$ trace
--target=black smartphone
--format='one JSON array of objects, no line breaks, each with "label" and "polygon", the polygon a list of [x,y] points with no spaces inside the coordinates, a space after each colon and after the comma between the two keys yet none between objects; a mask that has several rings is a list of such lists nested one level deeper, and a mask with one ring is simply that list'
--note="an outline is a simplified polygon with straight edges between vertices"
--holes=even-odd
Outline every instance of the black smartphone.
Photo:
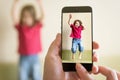
[{"label": "black smartphone", "polygon": [[86,71],[90,71],[92,70],[93,62],[92,58],[93,50],[93,44],[92,46],[93,38],[93,31],[92,31],[93,26],[92,22],[93,24],[92,15],[92,8],[88,6],[71,6],[67,7],[64,7],[62,10],[62,18],[61,22],[62,26],[61,30],[62,36],[62,43],[61,47],[62,46],[61,50],[62,54],[61,54],[63,69],[65,71],[76,71],[75,67],[76,63],[80,63],[88,70]]}]

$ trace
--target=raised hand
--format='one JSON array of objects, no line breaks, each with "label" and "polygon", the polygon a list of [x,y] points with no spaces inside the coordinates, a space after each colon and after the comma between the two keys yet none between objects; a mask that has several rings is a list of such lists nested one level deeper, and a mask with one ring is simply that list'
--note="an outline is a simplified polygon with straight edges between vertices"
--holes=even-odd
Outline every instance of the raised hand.
[{"label": "raised hand", "polygon": [[18,1],[20,0],[14,0],[11,11],[12,21],[13,19],[13,24],[15,25],[19,23],[19,19],[18,18],[17,19],[15,15],[16,9],[17,4],[18,6]]},{"label": "raised hand", "polygon": [[71,25],[70,21],[72,17],[72,14],[69,14],[68,24]]},{"label": "raised hand", "polygon": [[69,14],[69,18],[71,19],[72,18],[72,14]]}]

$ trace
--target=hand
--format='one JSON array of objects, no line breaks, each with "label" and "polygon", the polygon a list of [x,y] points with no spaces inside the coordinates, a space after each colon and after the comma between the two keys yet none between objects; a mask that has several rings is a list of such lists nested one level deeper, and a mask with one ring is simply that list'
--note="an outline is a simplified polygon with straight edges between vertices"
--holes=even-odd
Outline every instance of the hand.
[{"label": "hand", "polygon": [[[91,80],[93,79],[90,75],[84,68],[85,67],[83,67],[79,64],[76,65],[77,74],[76,72],[64,72],[62,66],[62,61],[60,57],[61,40],[61,36],[62,35],[58,34],[55,40],[54,40],[49,48],[48,52],[45,59],[44,72],[43,80]],[[97,43],[93,42],[93,47],[94,49],[98,49],[99,47]],[[93,60],[94,62],[98,60],[98,58],[96,54],[93,55]],[[93,66],[93,68],[92,72],[96,73],[98,72],[97,69],[98,71],[97,67]]]},{"label": "hand", "polygon": [[100,73],[105,76],[107,80],[120,80],[120,72],[118,72],[114,70],[104,66],[98,66],[98,72],[96,74]]},{"label": "hand", "polygon": [[69,19],[73,18],[72,17],[72,14],[69,14]]},{"label": "hand", "polygon": [[[95,73],[94,72],[92,73],[96,74],[100,73],[106,77],[106,80],[120,80],[120,72],[118,72],[114,70],[104,66],[98,66],[97,71],[99,72]],[[81,80],[94,80],[90,75],[89,73],[88,75],[88,73],[84,67],[81,66],[83,65],[77,64],[77,67],[76,65],[77,72]]]}]

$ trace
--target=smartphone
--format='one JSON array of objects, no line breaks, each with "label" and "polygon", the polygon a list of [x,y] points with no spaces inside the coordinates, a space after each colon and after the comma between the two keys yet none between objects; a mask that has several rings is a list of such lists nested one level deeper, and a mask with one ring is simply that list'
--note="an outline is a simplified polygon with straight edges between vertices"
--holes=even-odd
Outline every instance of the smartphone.
[{"label": "smartphone", "polygon": [[92,46],[93,38],[93,32],[92,30],[93,26],[92,22],[93,24],[92,17],[92,8],[88,6],[72,6],[68,7],[64,7],[62,10],[62,18],[61,23],[62,25],[61,30],[62,36],[61,53],[63,54],[61,54],[63,69],[65,71],[76,71],[75,67],[76,63],[79,63],[83,65],[87,70],[87,71],[91,71],[92,70],[93,62],[92,58],[93,50],[93,44]]}]

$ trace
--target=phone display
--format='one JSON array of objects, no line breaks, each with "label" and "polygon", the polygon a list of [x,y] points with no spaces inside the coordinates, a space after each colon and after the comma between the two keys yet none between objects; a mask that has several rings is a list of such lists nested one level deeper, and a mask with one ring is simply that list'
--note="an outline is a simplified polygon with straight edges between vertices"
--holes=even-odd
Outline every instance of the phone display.
[{"label": "phone display", "polygon": [[62,33],[61,31],[62,35],[62,49],[61,53],[62,51],[61,59],[62,57],[63,69],[66,71],[75,71],[75,65],[76,63],[80,63],[89,71],[91,70],[92,66],[92,52],[93,54],[92,48],[93,50],[92,45],[92,39],[93,41],[92,36],[92,8],[87,6],[82,6],[78,7],[64,7],[62,10]]}]

